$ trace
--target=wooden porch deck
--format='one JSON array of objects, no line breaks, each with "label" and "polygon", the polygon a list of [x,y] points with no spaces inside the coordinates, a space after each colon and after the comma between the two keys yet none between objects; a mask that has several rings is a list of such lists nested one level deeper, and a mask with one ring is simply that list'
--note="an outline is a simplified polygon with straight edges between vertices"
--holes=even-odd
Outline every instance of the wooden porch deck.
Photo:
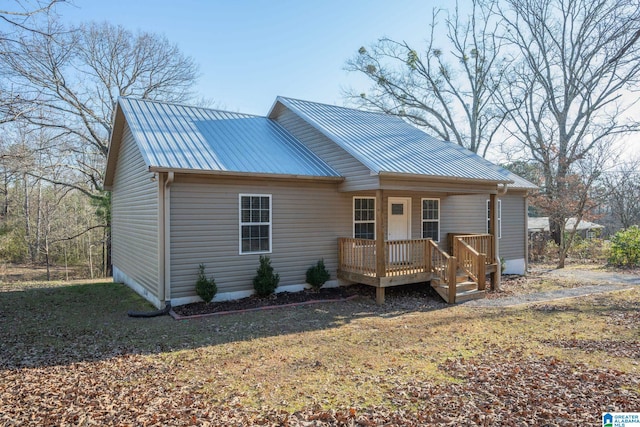
[{"label": "wooden porch deck", "polygon": [[491,273],[494,281],[497,267],[493,249],[493,236],[489,234],[480,235],[456,235],[453,239],[453,256],[443,251],[430,239],[405,240],[378,242],[374,240],[349,238],[339,238],[339,257],[338,278],[348,281],[376,286],[376,299],[379,304],[384,303],[384,291],[386,287],[425,282],[430,282],[432,287],[449,303],[461,302],[468,299],[483,298],[485,293],[485,275]]}]

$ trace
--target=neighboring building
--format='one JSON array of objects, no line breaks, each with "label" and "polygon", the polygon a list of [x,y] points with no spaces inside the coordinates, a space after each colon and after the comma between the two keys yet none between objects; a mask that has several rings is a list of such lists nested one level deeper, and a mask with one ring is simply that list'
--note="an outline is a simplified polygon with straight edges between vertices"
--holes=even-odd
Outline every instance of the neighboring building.
[{"label": "neighboring building", "polygon": [[[378,302],[384,301],[384,287],[428,280],[445,299],[451,302],[484,295],[484,273],[491,273],[494,281],[499,280],[499,259],[505,259],[507,273],[525,274],[527,254],[527,191],[536,186],[453,143],[437,140],[395,116],[278,97],[266,117],[127,98],[118,100],[106,171],[105,188],[112,190],[112,251],[114,280],[124,282],[160,308],[166,301],[176,305],[197,301],[194,287],[200,263],[218,284],[217,300],[249,296],[260,255],[268,255],[280,277],[280,290],[298,290],[304,286],[306,269],[323,258],[332,278],[330,285],[357,280],[377,287]],[[455,263],[442,251],[452,251],[460,261]],[[463,280],[456,278],[462,268],[468,276]]]},{"label": "neighboring building", "polygon": [[[544,236],[546,240],[550,240],[550,232],[549,217],[528,217],[528,231],[530,238],[533,233],[540,233]],[[592,239],[600,236],[604,226],[591,222],[582,219],[578,224],[576,230],[577,235],[584,239]],[[564,230],[568,232],[574,229],[577,219],[575,218],[568,218]]]}]

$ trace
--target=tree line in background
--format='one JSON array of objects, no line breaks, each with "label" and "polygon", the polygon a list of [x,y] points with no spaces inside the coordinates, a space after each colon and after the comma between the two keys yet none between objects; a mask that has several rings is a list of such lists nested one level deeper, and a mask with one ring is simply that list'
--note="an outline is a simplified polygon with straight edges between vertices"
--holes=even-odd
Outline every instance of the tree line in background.
[{"label": "tree line in background", "polygon": [[146,99],[183,102],[192,99],[192,88],[198,76],[198,69],[193,59],[182,54],[176,45],[161,36],[144,32],[134,33],[122,27],[106,23],[88,23],[77,26],[64,26],[56,14],[64,5],[55,1],[14,2],[15,10],[0,11],[4,25],[0,27],[0,72],[3,78],[0,84],[0,161],[2,208],[0,215],[0,257],[15,262],[70,262],[94,265],[98,274],[110,275],[110,194],[103,189],[103,178],[116,99],[122,95]]},{"label": "tree line in background", "polygon": [[[369,78],[372,84],[368,92],[350,91],[346,95],[363,107],[401,116],[447,140],[454,142],[482,155],[498,148],[508,167],[514,166],[541,189],[530,199],[539,212],[550,218],[551,235],[560,248],[558,265],[562,267],[576,233],[577,224],[566,234],[565,227],[569,218],[588,219],[605,206],[625,226],[629,221],[637,223],[638,217],[622,212],[634,204],[630,197],[637,194],[637,179],[630,183],[622,177],[627,173],[638,174],[638,162],[628,162],[620,169],[622,151],[617,143],[623,136],[637,145],[635,134],[640,128],[637,92],[640,88],[640,4],[635,0],[471,0],[471,10],[463,12],[457,5],[450,10],[436,11],[432,17],[425,48],[419,49],[406,43],[384,38],[368,48],[362,46],[346,67]],[[609,188],[625,184],[615,196]]]},{"label": "tree line in background", "polygon": [[[385,38],[369,47],[361,47],[345,68],[368,77],[373,85],[367,92],[349,91],[345,97],[360,107],[398,115],[440,138],[457,143],[481,155],[501,153],[510,168],[541,187],[531,202],[536,211],[551,218],[551,231],[560,248],[560,267],[576,233],[563,233],[567,219],[609,215],[615,227],[627,227],[640,221],[640,160],[620,159],[619,138],[632,138],[640,127],[631,110],[636,105],[640,64],[640,7],[635,0],[472,0],[463,4],[471,9],[436,10],[431,17],[425,47]],[[0,196],[0,257],[6,261],[89,265],[100,274],[110,274],[110,196],[103,188],[103,176],[116,99],[120,96],[193,103],[198,69],[193,59],[182,54],[175,44],[156,34],[132,31],[107,23],[87,23],[76,26],[63,25],[56,13],[64,13],[65,2],[54,0],[9,1],[7,10],[0,10]]]}]

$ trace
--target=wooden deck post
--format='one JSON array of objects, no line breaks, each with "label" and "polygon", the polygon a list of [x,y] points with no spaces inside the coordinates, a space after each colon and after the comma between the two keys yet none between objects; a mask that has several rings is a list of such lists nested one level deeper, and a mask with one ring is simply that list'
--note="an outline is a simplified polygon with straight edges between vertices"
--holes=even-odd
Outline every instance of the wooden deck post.
[{"label": "wooden deck post", "polygon": [[380,287],[380,279],[386,276],[385,244],[384,228],[383,223],[384,219],[383,212],[383,190],[376,190],[375,211],[375,219],[376,259],[376,275],[378,283],[378,287],[376,289],[376,303],[380,305],[384,303],[385,289]]},{"label": "wooden deck post", "polygon": [[457,285],[456,275],[457,271],[457,257],[450,257],[448,261],[448,270],[447,274],[448,286],[448,299],[449,299],[448,303],[455,304],[457,289],[456,285]]},{"label": "wooden deck post", "polygon": [[478,290],[485,290],[486,286],[485,282],[486,278],[486,255],[482,253],[481,253],[478,258]]},{"label": "wooden deck post", "polygon": [[379,306],[380,305],[384,304],[385,300],[385,288],[383,287],[378,287],[380,286],[376,287],[376,302]]},{"label": "wooden deck post", "polygon": [[497,263],[496,269],[491,274],[491,286],[493,290],[500,290],[501,266],[499,252],[498,218],[498,198],[496,194],[490,194],[490,228],[489,232],[493,237],[494,251],[493,251],[495,259],[491,261]]}]

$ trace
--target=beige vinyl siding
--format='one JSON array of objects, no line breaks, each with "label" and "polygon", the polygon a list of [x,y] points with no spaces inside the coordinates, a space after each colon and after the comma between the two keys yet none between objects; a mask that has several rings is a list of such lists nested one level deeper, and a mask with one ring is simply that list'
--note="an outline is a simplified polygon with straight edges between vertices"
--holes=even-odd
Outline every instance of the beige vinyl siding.
[{"label": "beige vinyl siding", "polygon": [[447,198],[442,214],[446,221],[442,229],[443,238],[447,239],[447,233],[453,233],[458,234],[465,233],[474,234],[472,233],[482,234],[487,233],[487,227],[486,210],[487,206],[486,201],[489,197],[487,193],[477,195],[453,196]]},{"label": "beige vinyl siding", "polygon": [[112,264],[153,295],[159,298],[159,266],[158,217],[158,183],[151,180],[153,174],[149,172],[128,126],[125,127],[116,165],[116,171],[112,191]]},{"label": "beige vinyl siding", "polygon": [[307,123],[288,109],[280,104],[278,108],[274,111],[276,115],[275,119],[296,138],[305,145],[328,164],[341,175],[346,178],[339,188],[340,191],[354,191],[376,189],[378,186],[378,177],[371,175],[370,170],[343,149],[329,139],[315,128]]},{"label": "beige vinyl siding", "polygon": [[525,194],[522,192],[509,192],[505,195],[499,197],[502,202],[502,237],[500,240],[500,255],[506,259],[524,259],[526,251],[526,236],[527,236],[525,219],[526,217],[526,205]]},{"label": "beige vinyl siding", "polygon": [[207,274],[214,277],[220,293],[253,290],[252,281],[259,263],[259,254],[239,254],[239,194],[269,194],[272,198],[272,252],[268,254],[276,271],[280,276],[280,286],[304,284],[307,269],[323,257],[332,279],[336,279],[337,261],[337,237],[351,236],[351,197],[337,191],[337,185],[306,182],[213,178],[177,175],[171,189],[171,276],[172,298],[189,297],[195,295],[195,284],[199,263],[205,264]]}]

